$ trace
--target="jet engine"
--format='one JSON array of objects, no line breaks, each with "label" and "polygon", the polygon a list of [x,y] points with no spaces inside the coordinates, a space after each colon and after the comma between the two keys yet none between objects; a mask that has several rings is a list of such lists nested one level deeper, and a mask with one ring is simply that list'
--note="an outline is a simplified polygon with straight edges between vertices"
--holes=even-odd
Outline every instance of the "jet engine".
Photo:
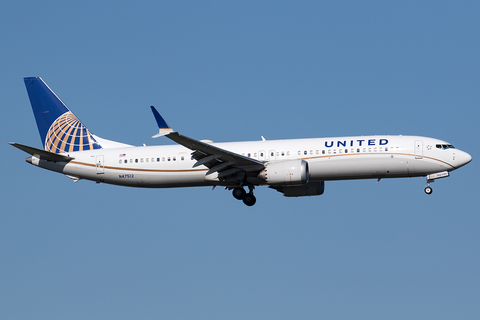
[{"label": "jet engine", "polygon": [[272,162],[267,163],[264,170],[259,173],[258,178],[266,182],[270,185],[277,186],[292,186],[303,185],[308,183],[309,178],[309,174],[308,163],[303,160],[290,160],[286,161]]}]

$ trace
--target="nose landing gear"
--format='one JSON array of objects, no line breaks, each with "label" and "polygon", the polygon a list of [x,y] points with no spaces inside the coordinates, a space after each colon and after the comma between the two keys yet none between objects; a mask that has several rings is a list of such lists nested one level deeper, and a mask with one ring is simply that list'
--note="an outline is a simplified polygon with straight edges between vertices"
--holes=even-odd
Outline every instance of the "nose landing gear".
[{"label": "nose landing gear", "polygon": [[431,183],[435,181],[434,179],[429,179],[427,178],[426,186],[424,190],[427,195],[428,195],[432,194],[433,190],[430,186],[430,182]]},{"label": "nose landing gear", "polygon": [[431,193],[432,195],[433,189],[429,186],[427,186],[424,190],[426,194],[430,195]]},{"label": "nose landing gear", "polygon": [[253,193],[254,186],[249,186],[249,192],[247,193],[244,189],[243,187],[237,187],[233,189],[232,195],[238,200],[243,200],[244,204],[248,206],[253,206],[256,202],[256,198]]},{"label": "nose landing gear", "polygon": [[432,194],[433,190],[430,186],[430,183],[434,182],[436,178],[437,179],[444,178],[449,176],[449,172],[445,171],[441,172],[427,175],[426,178],[427,178],[426,185],[425,190],[424,188],[425,193],[429,195]]}]

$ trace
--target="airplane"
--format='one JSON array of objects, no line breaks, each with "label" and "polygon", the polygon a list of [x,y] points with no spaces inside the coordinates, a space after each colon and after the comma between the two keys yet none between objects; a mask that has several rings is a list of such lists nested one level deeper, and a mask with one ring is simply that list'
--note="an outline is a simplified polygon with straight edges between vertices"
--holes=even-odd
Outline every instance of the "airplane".
[{"label": "airplane", "polygon": [[40,77],[28,77],[24,80],[44,149],[36,148],[16,143],[9,144],[31,155],[25,160],[30,164],[49,170],[62,173],[76,182],[82,179],[122,186],[152,188],[165,188],[207,186],[221,186],[232,191],[233,197],[252,207],[257,202],[253,192],[256,186],[267,186],[289,197],[315,196],[324,194],[325,181],[363,179],[377,179],[415,177],[426,177],[425,194],[431,194],[433,190],[430,185],[434,180],[447,177],[455,170],[469,163],[473,159],[468,153],[454,148],[451,144],[441,140],[421,136],[384,135],[275,140],[267,140],[215,143],[209,140],[195,140],[173,130],[155,108],[151,107],[160,132],[152,137],[166,136],[178,145],[134,146],[101,138],[91,133],[57,96]]}]

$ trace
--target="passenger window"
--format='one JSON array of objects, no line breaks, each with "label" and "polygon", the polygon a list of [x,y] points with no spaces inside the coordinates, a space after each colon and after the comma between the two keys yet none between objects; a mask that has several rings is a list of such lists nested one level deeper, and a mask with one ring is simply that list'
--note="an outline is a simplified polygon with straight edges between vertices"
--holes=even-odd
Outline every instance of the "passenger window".
[{"label": "passenger window", "polygon": [[119,161],[120,165],[122,162],[121,158]]},{"label": "passenger window", "polygon": [[301,155],[301,151],[298,151],[298,155]]},{"label": "passenger window", "polygon": [[135,159],[135,163],[138,163],[138,159]]},{"label": "passenger window", "polygon": [[322,150],[322,154],[325,154],[325,150]]},{"label": "passenger window", "polygon": [[182,155],[181,160],[184,161],[184,156],[183,157]]},{"label": "passenger window", "polygon": [[129,161],[125,159],[124,162],[125,164]]},{"label": "passenger window", "polygon": [[357,148],[357,153],[360,153],[360,148]]},{"label": "passenger window", "polygon": [[305,149],[304,154],[305,155],[307,155],[307,151]]}]

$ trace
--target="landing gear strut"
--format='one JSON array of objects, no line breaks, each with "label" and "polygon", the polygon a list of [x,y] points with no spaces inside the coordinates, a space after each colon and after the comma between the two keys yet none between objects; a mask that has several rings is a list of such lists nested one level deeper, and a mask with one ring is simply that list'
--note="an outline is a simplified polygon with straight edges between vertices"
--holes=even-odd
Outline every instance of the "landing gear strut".
[{"label": "landing gear strut", "polygon": [[253,193],[254,186],[249,186],[249,192],[247,193],[244,189],[243,187],[237,187],[233,189],[232,195],[238,200],[243,200],[244,204],[248,206],[253,206],[256,202],[256,198]]},{"label": "landing gear strut", "polygon": [[432,194],[433,190],[430,186],[430,183],[433,182],[435,182],[433,181],[435,180],[427,179],[426,186],[424,190],[427,195],[428,195]]}]

